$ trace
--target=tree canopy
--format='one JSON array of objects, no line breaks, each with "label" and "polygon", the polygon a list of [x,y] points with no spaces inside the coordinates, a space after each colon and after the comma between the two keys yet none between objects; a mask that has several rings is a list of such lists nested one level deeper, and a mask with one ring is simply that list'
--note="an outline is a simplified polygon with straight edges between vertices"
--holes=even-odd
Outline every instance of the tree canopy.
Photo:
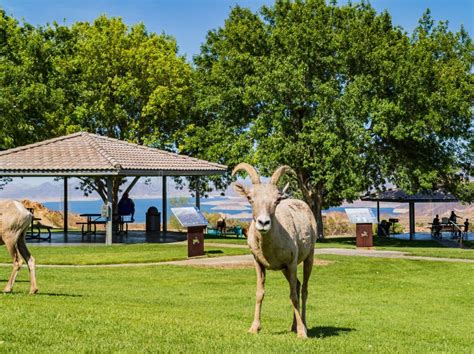
[{"label": "tree canopy", "polygon": [[[179,54],[175,39],[163,34],[149,33],[143,24],[128,26],[119,18],[98,17],[93,23],[81,22],[68,26],[56,24],[34,27],[26,23],[21,24],[0,10],[0,115],[2,122],[0,133],[0,149],[5,149],[83,130],[129,141],[172,150],[176,149],[174,135],[188,123],[191,100],[191,65]],[[88,193],[95,189],[103,198],[106,182],[98,179],[83,179],[82,188]],[[114,182],[114,205],[118,197],[119,187],[124,181],[117,178]]]},{"label": "tree canopy", "polygon": [[257,166],[267,175],[280,164],[287,164],[296,171],[299,191],[315,212],[322,235],[321,210],[358,197],[362,191],[392,183],[412,191],[444,185],[454,188],[457,173],[469,164],[467,142],[472,136],[472,42],[463,30],[457,33],[449,32],[445,23],[435,25],[427,12],[411,36],[392,24],[388,12],[379,14],[367,3],[340,6],[320,0],[302,1],[277,1],[273,7],[264,7],[257,13],[241,7],[233,8],[223,27],[209,33],[199,55],[195,57],[196,73],[196,107],[199,117],[199,124],[188,126],[185,141],[181,144],[184,150],[198,156],[216,159],[231,166],[244,160]]},{"label": "tree canopy", "polygon": [[[282,163],[296,170],[295,193],[309,204],[315,213],[322,236],[322,209],[359,198],[363,191],[383,188],[388,182],[410,191],[443,187],[471,203],[473,196],[471,177],[474,151],[472,112],[474,98],[472,69],[474,60],[472,40],[462,28],[456,33],[449,31],[445,22],[435,23],[427,10],[411,34],[394,25],[388,12],[378,13],[366,2],[338,6],[335,1],[313,0],[276,1],[273,6],[264,6],[257,12],[237,6],[232,9],[223,26],[209,32],[193,65],[177,54],[177,43],[172,37],[148,32],[143,24],[128,26],[119,18],[98,17],[94,22],[78,22],[70,26],[55,24],[36,27],[19,22],[0,9],[0,150],[82,130],[176,151],[232,166],[242,161],[249,162],[268,175]],[[104,180],[83,180],[86,193],[94,189],[103,194]],[[212,179],[221,188],[231,181],[230,175]],[[191,180],[191,187],[207,191],[207,184]],[[114,201],[122,181],[118,178],[114,183]]]}]

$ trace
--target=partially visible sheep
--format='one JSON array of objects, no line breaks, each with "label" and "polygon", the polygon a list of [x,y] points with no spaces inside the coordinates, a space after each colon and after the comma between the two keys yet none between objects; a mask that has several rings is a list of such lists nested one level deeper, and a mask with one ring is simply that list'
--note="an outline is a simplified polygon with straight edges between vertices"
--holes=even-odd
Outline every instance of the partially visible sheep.
[{"label": "partially visible sheep", "polygon": [[35,268],[35,260],[31,255],[27,248],[25,239],[26,233],[32,222],[32,215],[20,202],[9,200],[2,200],[0,203],[0,243],[5,245],[13,260],[13,270],[11,275],[4,290],[5,293],[11,293],[17,274],[22,265],[22,257],[27,263],[30,274],[30,293],[33,294],[38,291],[36,283]]},{"label": "partially visible sheep", "polygon": [[[278,180],[284,173],[292,170],[287,166],[280,166],[273,174],[269,184],[261,184],[259,174],[250,164],[240,163],[233,169],[233,176],[240,170],[247,171],[254,185],[249,190],[239,183],[235,183],[235,190],[248,199],[253,209],[252,214],[253,218],[248,231],[248,245],[254,257],[257,276],[257,287],[254,320],[248,332],[257,333],[260,329],[261,306],[264,296],[264,288],[266,269],[282,271],[290,285],[290,298],[294,313],[292,331],[296,331],[299,337],[307,338],[306,319],[306,304],[308,293],[308,282],[311,274],[314,258],[314,246],[317,236],[315,219],[309,206],[301,200],[287,199],[286,191],[288,183],[281,192],[277,187]],[[303,281],[301,292],[302,308],[300,313],[300,290],[301,284],[297,277],[297,264],[304,262],[303,275]]]},{"label": "partially visible sheep", "polygon": [[216,224],[217,228],[217,229],[222,236],[226,231],[226,216],[223,214],[221,214],[219,219],[218,219]]}]

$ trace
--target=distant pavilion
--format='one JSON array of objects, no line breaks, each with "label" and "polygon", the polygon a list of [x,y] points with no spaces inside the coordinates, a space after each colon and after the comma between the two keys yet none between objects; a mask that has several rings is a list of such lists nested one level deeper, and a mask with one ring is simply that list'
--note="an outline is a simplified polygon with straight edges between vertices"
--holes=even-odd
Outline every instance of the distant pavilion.
[{"label": "distant pavilion", "polygon": [[372,201],[377,202],[377,222],[380,223],[380,202],[408,203],[409,207],[409,226],[410,240],[413,240],[415,233],[415,203],[424,203],[428,202],[433,203],[445,203],[458,202],[458,199],[451,194],[440,190],[436,191],[427,191],[414,194],[410,194],[400,189],[392,189],[385,191],[366,195],[360,199],[364,201]]},{"label": "distant pavilion", "polygon": [[[167,176],[194,176],[221,175],[227,172],[227,166],[157,149],[85,132],[77,133],[3,151],[0,152],[0,177],[64,177],[64,233],[67,238],[68,226],[68,186],[67,181],[69,177],[104,177],[107,181],[107,204],[110,216],[106,223],[106,245],[112,244],[112,177],[118,176],[125,177],[134,177],[132,184],[136,183],[140,177],[162,177],[162,202],[163,234],[167,233]],[[198,190],[196,196],[196,206],[200,207],[200,198]]]}]

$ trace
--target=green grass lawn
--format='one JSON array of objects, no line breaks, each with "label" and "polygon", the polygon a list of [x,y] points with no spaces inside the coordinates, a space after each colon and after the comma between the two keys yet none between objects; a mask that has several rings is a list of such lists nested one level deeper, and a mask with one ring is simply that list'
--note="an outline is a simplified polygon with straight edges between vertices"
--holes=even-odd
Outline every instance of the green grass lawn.
[{"label": "green grass lawn", "polygon": [[206,235],[205,236],[205,241],[207,241],[215,243],[224,243],[239,244],[246,245],[248,240],[244,237],[226,236]]},{"label": "green grass lawn", "polygon": [[[21,271],[13,294],[1,294],[0,329],[0,352],[212,352],[235,353],[239,352],[270,353],[298,352],[327,353],[353,352],[360,353],[375,352],[425,353],[434,352],[471,353],[474,344],[472,291],[474,287],[474,267],[470,264],[351,257],[321,256],[320,258],[332,261],[329,265],[315,267],[310,284],[308,315],[309,340],[301,340],[288,331],[292,317],[288,296],[288,286],[280,272],[268,272],[262,319],[263,330],[258,336],[245,333],[252,322],[255,288],[255,273],[253,269],[220,269],[162,266],[112,268],[39,268],[37,272],[40,293],[35,296],[28,295],[27,271]],[[0,280],[3,286],[10,271],[8,267],[0,267]]]},{"label": "green grass lawn", "polygon": [[[159,262],[183,259],[187,259],[187,245],[159,244],[118,244],[110,246],[53,246],[49,247],[45,246],[29,246],[30,251],[36,260],[37,264],[59,264],[66,265],[70,264],[85,265],[127,263],[144,263]],[[250,253],[247,249],[241,249],[218,247],[205,247],[206,256],[211,257],[227,255],[237,255]],[[0,252],[0,263],[8,263],[12,260],[3,246]]]},{"label": "green grass lawn", "polygon": [[[455,258],[470,259],[474,259],[474,249],[457,249],[447,248],[442,246],[434,240],[412,240],[402,240],[391,238],[386,238],[374,237],[374,248],[378,250],[387,250],[404,252],[411,255],[437,257]],[[355,248],[355,237],[341,237],[339,238],[328,238],[323,242],[316,242],[316,248]]]}]

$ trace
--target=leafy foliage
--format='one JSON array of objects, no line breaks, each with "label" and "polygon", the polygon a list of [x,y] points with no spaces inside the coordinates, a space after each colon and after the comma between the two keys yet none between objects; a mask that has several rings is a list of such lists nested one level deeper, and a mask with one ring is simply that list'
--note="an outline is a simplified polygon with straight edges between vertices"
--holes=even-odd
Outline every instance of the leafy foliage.
[{"label": "leafy foliage", "polygon": [[429,13],[424,16],[412,37],[392,25],[389,13],[378,14],[366,3],[338,6],[319,0],[277,1],[273,7],[263,7],[258,14],[239,7],[233,8],[223,27],[210,32],[195,61],[196,100],[195,107],[200,120],[188,128],[180,149],[205,158],[216,158],[232,167],[243,160],[258,166],[263,174],[269,175],[278,165],[288,164],[296,171],[298,192],[315,212],[322,237],[321,209],[355,199],[365,190],[382,187],[387,181],[412,191],[443,186],[455,191],[462,181],[455,175],[469,164],[467,141],[472,137],[471,107],[473,100],[471,69],[473,61],[471,40],[463,30],[456,34],[449,32],[443,22],[432,28]]}]

